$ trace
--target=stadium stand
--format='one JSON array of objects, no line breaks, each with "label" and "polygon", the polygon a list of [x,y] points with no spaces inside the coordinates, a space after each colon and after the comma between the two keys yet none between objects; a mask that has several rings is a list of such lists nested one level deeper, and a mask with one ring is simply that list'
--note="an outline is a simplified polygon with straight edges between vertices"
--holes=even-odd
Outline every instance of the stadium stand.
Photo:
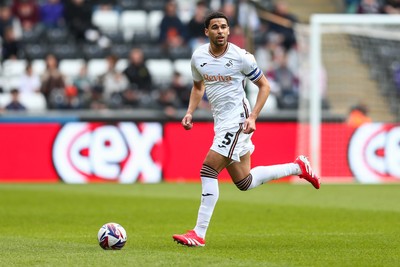
[{"label": "stadium stand", "polygon": [[[36,112],[45,111],[46,109],[46,101],[43,95],[38,93],[33,93],[35,94],[21,94],[20,97],[20,101],[29,111]],[[0,106],[3,107],[7,105],[11,100],[11,93],[7,92],[7,93],[0,94]]]},{"label": "stadium stand", "polygon": [[145,64],[149,70],[151,75],[153,78],[153,83],[156,85],[161,86],[167,84],[171,82],[174,69],[172,61],[169,59],[148,59]]},{"label": "stadium stand", "polygon": [[[160,23],[165,14],[165,0],[117,0],[106,8],[93,5],[91,21],[93,25],[100,30],[100,35],[105,37],[111,43],[105,46],[94,40],[83,39],[73,35],[70,27],[58,27],[48,28],[42,27],[39,23],[29,31],[23,31],[20,41],[22,47],[18,60],[4,61],[1,70],[0,82],[4,91],[8,91],[17,83],[18,77],[24,73],[24,69],[28,60],[32,61],[34,72],[39,75],[43,74],[45,67],[43,60],[48,53],[54,53],[59,60],[60,71],[65,75],[67,80],[71,80],[78,75],[82,65],[86,62],[90,78],[95,79],[107,70],[106,56],[113,54],[119,59],[116,68],[121,73],[127,65],[128,54],[134,46],[143,49],[146,65],[154,78],[154,83],[156,87],[164,86],[171,81],[174,71],[181,73],[187,83],[191,82],[190,60],[192,49],[185,45],[165,49],[158,43]],[[387,96],[392,112],[400,113],[398,105],[399,99],[393,76],[395,62],[400,62],[394,55],[400,55],[399,43],[384,43],[359,37],[352,40],[355,48],[360,51],[361,57],[371,70],[371,77],[379,81],[381,93]],[[299,16],[299,21],[307,22],[309,15],[316,12],[338,12],[343,5],[339,0],[331,1],[327,0],[319,1],[308,0],[304,2],[292,0],[286,0],[292,14]],[[273,39],[268,33],[268,22],[259,11],[258,15],[262,23],[256,28],[252,29],[250,51],[254,52],[262,50],[265,56],[261,64],[267,66],[273,65],[273,57],[267,55],[275,52],[269,42]],[[183,23],[187,23],[191,17],[197,1],[193,0],[188,1],[178,0],[177,3],[180,8],[178,14]],[[278,1],[266,0],[268,1],[248,1],[247,4],[256,4],[258,9],[274,12],[274,6]],[[209,6],[223,8],[224,1],[204,1]],[[384,74],[380,69],[374,67],[373,61],[386,66]],[[239,9],[243,6],[243,1],[234,1]],[[296,53],[297,46],[294,46],[291,52]],[[72,1],[62,1],[65,5]],[[39,5],[45,1],[37,1]],[[66,26],[70,25],[66,20]]]}]

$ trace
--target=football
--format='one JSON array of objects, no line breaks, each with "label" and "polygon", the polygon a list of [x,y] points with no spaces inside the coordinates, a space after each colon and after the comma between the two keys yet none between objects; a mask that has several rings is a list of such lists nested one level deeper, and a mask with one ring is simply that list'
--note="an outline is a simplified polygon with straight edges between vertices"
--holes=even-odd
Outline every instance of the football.
[{"label": "football", "polygon": [[99,229],[98,234],[98,240],[100,247],[101,247],[105,250],[119,250],[123,248],[127,240],[127,235],[125,230],[122,226],[117,223],[110,222],[105,224]]}]

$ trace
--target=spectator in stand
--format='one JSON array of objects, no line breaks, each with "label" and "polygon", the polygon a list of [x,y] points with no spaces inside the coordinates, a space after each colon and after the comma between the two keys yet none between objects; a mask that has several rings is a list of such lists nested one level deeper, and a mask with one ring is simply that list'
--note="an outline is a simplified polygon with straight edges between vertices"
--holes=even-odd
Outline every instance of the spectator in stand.
[{"label": "spectator in stand", "polygon": [[272,70],[267,73],[267,75],[271,81],[273,81],[277,86],[278,107],[281,109],[296,109],[298,106],[298,90],[299,80],[288,66],[287,58],[287,54],[283,49],[279,52],[277,51],[274,55],[274,61],[275,65]]},{"label": "spectator in stand", "polygon": [[22,27],[23,31],[31,31],[35,28],[39,21],[39,8],[35,0],[15,0],[13,1],[12,10],[13,14],[20,20]]},{"label": "spectator in stand", "polygon": [[36,75],[33,71],[31,62],[28,62],[25,70],[25,74],[21,77],[20,81],[19,90],[22,94],[25,94],[40,93],[41,83],[39,75]]},{"label": "spectator in stand", "polygon": [[54,54],[48,54],[45,58],[46,65],[46,69],[42,77],[41,82],[41,87],[40,91],[44,96],[46,100],[47,106],[48,109],[52,109],[56,108],[58,104],[63,102],[65,100],[63,99],[64,93],[65,83],[64,78],[58,68],[58,60]]},{"label": "spectator in stand", "polygon": [[12,28],[14,32],[15,37],[18,41],[21,38],[22,34],[22,29],[21,24],[18,18],[12,15],[12,12],[10,7],[6,5],[2,5],[1,7],[0,5],[0,34],[1,38],[4,38],[4,33],[6,28]]},{"label": "spectator in stand", "polygon": [[118,60],[117,56],[113,55],[109,55],[107,58],[108,66],[108,70],[103,74],[99,78],[99,83],[103,88],[103,95],[104,99],[108,100],[110,107],[117,107],[121,105],[122,99],[122,93],[128,88],[129,82],[125,75],[116,70],[116,64]]},{"label": "spectator in stand", "polygon": [[47,0],[47,1],[43,3],[39,6],[40,10],[40,20],[43,25],[48,28],[54,28],[63,27],[65,26],[64,13],[64,4],[60,1],[62,0]]},{"label": "spectator in stand", "polygon": [[238,6],[237,9],[237,20],[239,25],[244,29],[249,31],[254,34],[255,33],[259,31],[260,31],[260,19],[257,13],[257,9],[250,0],[239,0]]},{"label": "spectator in stand", "polygon": [[203,1],[198,1],[195,8],[193,17],[192,17],[188,23],[187,27],[188,31],[188,43],[192,50],[193,51],[199,46],[208,42],[208,40],[205,35],[204,32],[204,21],[206,14],[208,10],[206,3]]},{"label": "spectator in stand", "polygon": [[26,111],[26,107],[20,102],[19,95],[20,97],[18,89],[15,88],[10,91],[11,95],[11,102],[5,106],[5,109],[8,111]]},{"label": "spectator in stand", "polygon": [[391,67],[392,67],[393,80],[395,84],[396,88],[396,93],[399,98],[400,96],[400,62],[395,61],[392,65]]},{"label": "spectator in stand", "polygon": [[19,56],[20,48],[20,44],[18,40],[15,37],[14,31],[12,27],[9,27],[5,29],[4,34],[4,38],[2,41],[2,60],[13,59],[17,59]]},{"label": "spectator in stand", "polygon": [[175,91],[177,96],[184,107],[188,106],[190,97],[191,90],[191,86],[183,81],[183,78],[180,72],[175,71],[173,77],[171,84],[171,88]]},{"label": "spectator in stand", "polygon": [[142,102],[142,105],[145,105],[149,102],[151,102],[153,87],[151,74],[145,64],[143,51],[139,48],[134,48],[130,51],[129,60],[129,65],[123,72],[129,82],[129,86],[127,90],[123,93],[123,101],[127,106],[136,107]]},{"label": "spectator in stand", "polygon": [[347,119],[347,124],[351,127],[356,128],[360,126],[365,123],[368,123],[372,121],[370,117],[368,115],[368,110],[367,106],[363,103],[362,104],[361,102],[351,108]]},{"label": "spectator in stand", "polygon": [[386,0],[384,4],[384,12],[388,14],[400,14],[400,0]]},{"label": "spectator in stand", "polygon": [[224,1],[221,8],[222,12],[223,13],[225,14],[229,21],[229,27],[231,28],[235,27],[238,23],[237,18],[237,14],[236,3],[231,1]]},{"label": "spectator in stand", "polygon": [[87,71],[87,63],[83,64],[81,68],[78,76],[74,78],[73,83],[73,87],[74,85],[77,89],[78,96],[81,102],[83,103],[88,102],[92,95],[92,90],[94,86],[93,82],[89,77]]},{"label": "spectator in stand", "polygon": [[281,44],[286,50],[290,50],[292,48],[296,45],[296,39],[294,29],[294,24],[298,21],[296,16],[289,12],[289,6],[284,0],[280,0],[275,3],[273,14],[275,15],[273,19],[268,22],[269,29],[268,30],[269,33],[275,33],[280,35]]},{"label": "spectator in stand", "polygon": [[159,95],[157,99],[157,108],[163,110],[164,114],[169,117],[172,117],[176,115],[177,109],[181,108],[182,104],[177,96],[177,94],[174,88],[170,87],[164,87],[166,88],[161,88],[159,91]]},{"label": "spectator in stand", "polygon": [[64,90],[63,101],[59,103],[56,104],[58,104],[57,109],[65,109],[69,110],[80,109],[81,107],[81,101],[79,98],[78,93],[78,89],[73,85],[67,85]]},{"label": "spectator in stand", "polygon": [[119,11],[119,8],[116,0],[97,0],[95,1],[94,2],[93,0],[95,9],[106,10],[114,10]]},{"label": "spectator in stand", "polygon": [[111,43],[109,39],[101,34],[100,30],[92,23],[92,12],[94,7],[90,1],[78,0],[66,0],[64,5],[65,11],[64,9],[65,19],[68,27],[71,32],[79,42],[97,42],[101,47],[105,48],[109,47]]},{"label": "spectator in stand", "polygon": [[108,107],[102,93],[103,92],[103,88],[101,86],[97,85],[95,85],[92,90],[91,93],[91,97],[88,99],[87,100],[84,105],[84,108],[88,109],[97,110],[104,110],[108,109]]},{"label": "spectator in stand", "polygon": [[237,24],[231,28],[229,39],[230,42],[240,47],[244,47],[243,48],[247,47],[246,43],[246,39],[243,28],[238,24]]},{"label": "spectator in stand", "polygon": [[179,47],[185,45],[186,33],[186,27],[180,19],[177,14],[177,3],[173,0],[168,0],[165,5],[164,12],[164,16],[161,21],[160,26],[160,31],[159,42],[163,47],[167,52],[170,47]]},{"label": "spectator in stand", "polygon": [[383,7],[379,1],[380,0],[362,0],[358,6],[357,11],[358,14],[378,14],[383,13]]},{"label": "spectator in stand", "polygon": [[361,2],[361,0],[344,0],[345,12],[348,13],[353,14],[351,13],[356,13],[359,5]]}]

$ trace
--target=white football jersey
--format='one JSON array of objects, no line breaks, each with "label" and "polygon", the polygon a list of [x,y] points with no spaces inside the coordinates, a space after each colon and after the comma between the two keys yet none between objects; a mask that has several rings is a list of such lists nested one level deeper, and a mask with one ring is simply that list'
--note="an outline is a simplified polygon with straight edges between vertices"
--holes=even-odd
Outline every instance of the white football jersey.
[{"label": "white football jersey", "polygon": [[225,53],[217,57],[209,51],[209,44],[207,43],[197,48],[194,52],[191,59],[192,76],[195,81],[204,81],[206,93],[211,106],[216,125],[222,122],[234,122],[243,121],[249,116],[250,108],[244,89],[246,76],[252,82],[258,81],[262,76],[262,72],[257,65],[254,56],[245,50],[229,42]]}]

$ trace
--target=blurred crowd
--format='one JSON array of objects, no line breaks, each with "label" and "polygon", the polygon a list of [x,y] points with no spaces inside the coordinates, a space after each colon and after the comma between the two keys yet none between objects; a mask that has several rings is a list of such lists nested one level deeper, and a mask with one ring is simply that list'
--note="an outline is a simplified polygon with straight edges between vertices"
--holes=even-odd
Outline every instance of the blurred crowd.
[{"label": "blurred crowd", "polygon": [[400,0],[344,0],[345,8],[346,13],[369,14],[400,14]]},{"label": "blurred crowd", "polygon": [[[126,8],[141,8],[146,4],[146,9],[153,8],[163,10],[163,15],[159,25],[159,34],[155,43],[166,56],[172,51],[183,53],[188,50],[188,59],[195,48],[206,42],[203,23],[206,14],[211,10],[219,10],[225,13],[230,21],[230,42],[249,50],[255,55],[260,67],[271,81],[272,87],[272,96],[277,109],[296,109],[298,105],[299,81],[300,72],[298,67],[297,44],[294,26],[298,21],[296,15],[290,12],[290,8],[284,0],[270,1],[224,0],[189,0],[185,1],[163,0],[152,1],[124,0],[1,0],[0,8],[1,63],[10,60],[25,59],[27,63],[24,75],[20,77],[18,86],[7,91],[12,95],[10,103],[0,109],[27,110],[19,101],[20,94],[39,94],[45,97],[47,109],[107,109],[144,108],[161,109],[168,115],[173,115],[177,109],[186,107],[189,100],[191,85],[178,71],[174,71],[172,80],[166,84],[156,84],[146,64],[147,58],[141,40],[129,41],[128,65],[122,70],[115,68],[120,56],[109,51],[116,45],[117,39],[103,32],[93,21],[92,16],[96,10],[114,10],[121,12]],[[93,78],[87,74],[87,64],[83,65],[77,77],[65,77],[59,69],[60,58],[54,53],[50,52],[43,56],[46,67],[41,76],[32,71],[32,60],[24,51],[23,46],[25,37],[33,33],[57,28],[66,29],[76,43],[92,43],[105,50],[108,68],[103,74]],[[348,1],[346,7],[348,12],[369,13],[400,13],[400,0],[388,0],[383,3],[377,0]],[[200,107],[208,108],[206,96]],[[259,12],[260,8],[267,12]]]}]

